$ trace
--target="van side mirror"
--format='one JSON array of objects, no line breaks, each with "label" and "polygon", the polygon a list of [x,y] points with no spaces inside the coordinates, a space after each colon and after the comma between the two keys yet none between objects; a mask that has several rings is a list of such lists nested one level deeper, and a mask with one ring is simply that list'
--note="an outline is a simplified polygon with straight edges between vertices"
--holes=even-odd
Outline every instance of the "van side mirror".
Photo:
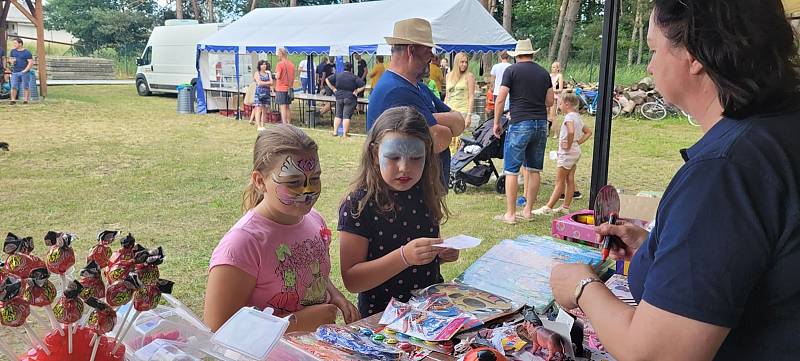
[{"label": "van side mirror", "polygon": [[144,64],[144,59],[138,58],[136,62],[138,66],[142,66],[146,64]]}]

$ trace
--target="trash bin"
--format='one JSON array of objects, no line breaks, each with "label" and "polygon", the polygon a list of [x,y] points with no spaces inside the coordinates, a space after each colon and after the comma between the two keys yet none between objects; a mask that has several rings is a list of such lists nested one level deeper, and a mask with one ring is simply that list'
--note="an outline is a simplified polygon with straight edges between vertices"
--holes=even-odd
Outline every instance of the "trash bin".
[{"label": "trash bin", "polygon": [[193,105],[194,105],[192,93],[193,87],[189,84],[182,84],[177,86],[178,93],[177,104],[177,112],[183,114],[190,114],[194,113]]},{"label": "trash bin", "polygon": [[32,70],[28,72],[29,76],[28,81],[30,92],[30,100],[33,101],[38,101],[39,99],[39,92],[36,75],[34,71],[32,71]]}]

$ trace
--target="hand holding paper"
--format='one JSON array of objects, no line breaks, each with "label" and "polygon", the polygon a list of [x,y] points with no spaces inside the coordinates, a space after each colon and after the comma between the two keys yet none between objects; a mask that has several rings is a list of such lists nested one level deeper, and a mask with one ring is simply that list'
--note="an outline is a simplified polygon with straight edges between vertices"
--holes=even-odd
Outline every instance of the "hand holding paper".
[{"label": "hand holding paper", "polygon": [[458,235],[444,240],[442,243],[432,245],[435,247],[450,248],[459,250],[473,248],[481,244],[481,240],[474,237],[463,235]]}]

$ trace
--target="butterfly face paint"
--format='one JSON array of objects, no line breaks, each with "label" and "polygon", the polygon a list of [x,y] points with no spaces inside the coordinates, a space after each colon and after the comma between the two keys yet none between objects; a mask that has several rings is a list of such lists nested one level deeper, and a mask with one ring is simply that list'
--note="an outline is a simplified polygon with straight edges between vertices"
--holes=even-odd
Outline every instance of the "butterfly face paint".
[{"label": "butterfly face paint", "polygon": [[383,179],[387,184],[391,188],[398,191],[404,191],[409,189],[415,185],[421,178],[425,164],[426,150],[424,141],[415,137],[396,133],[388,133],[384,137],[380,144],[378,153],[381,175]]},{"label": "butterfly face paint", "polygon": [[315,157],[299,158],[297,161],[292,155],[288,155],[285,159],[280,168],[272,174],[272,179],[277,185],[275,192],[278,199],[282,204],[290,206],[311,206],[315,203],[321,192],[320,171],[318,159]]}]

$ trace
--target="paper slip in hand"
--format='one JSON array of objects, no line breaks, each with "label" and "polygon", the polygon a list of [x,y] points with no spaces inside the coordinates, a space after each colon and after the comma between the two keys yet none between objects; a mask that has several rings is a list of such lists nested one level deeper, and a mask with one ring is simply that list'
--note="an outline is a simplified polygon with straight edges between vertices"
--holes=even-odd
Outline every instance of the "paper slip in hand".
[{"label": "paper slip in hand", "polygon": [[464,249],[473,248],[481,244],[481,240],[474,237],[463,235],[458,235],[444,240],[443,243],[432,245],[437,247],[457,249],[459,250]]}]

